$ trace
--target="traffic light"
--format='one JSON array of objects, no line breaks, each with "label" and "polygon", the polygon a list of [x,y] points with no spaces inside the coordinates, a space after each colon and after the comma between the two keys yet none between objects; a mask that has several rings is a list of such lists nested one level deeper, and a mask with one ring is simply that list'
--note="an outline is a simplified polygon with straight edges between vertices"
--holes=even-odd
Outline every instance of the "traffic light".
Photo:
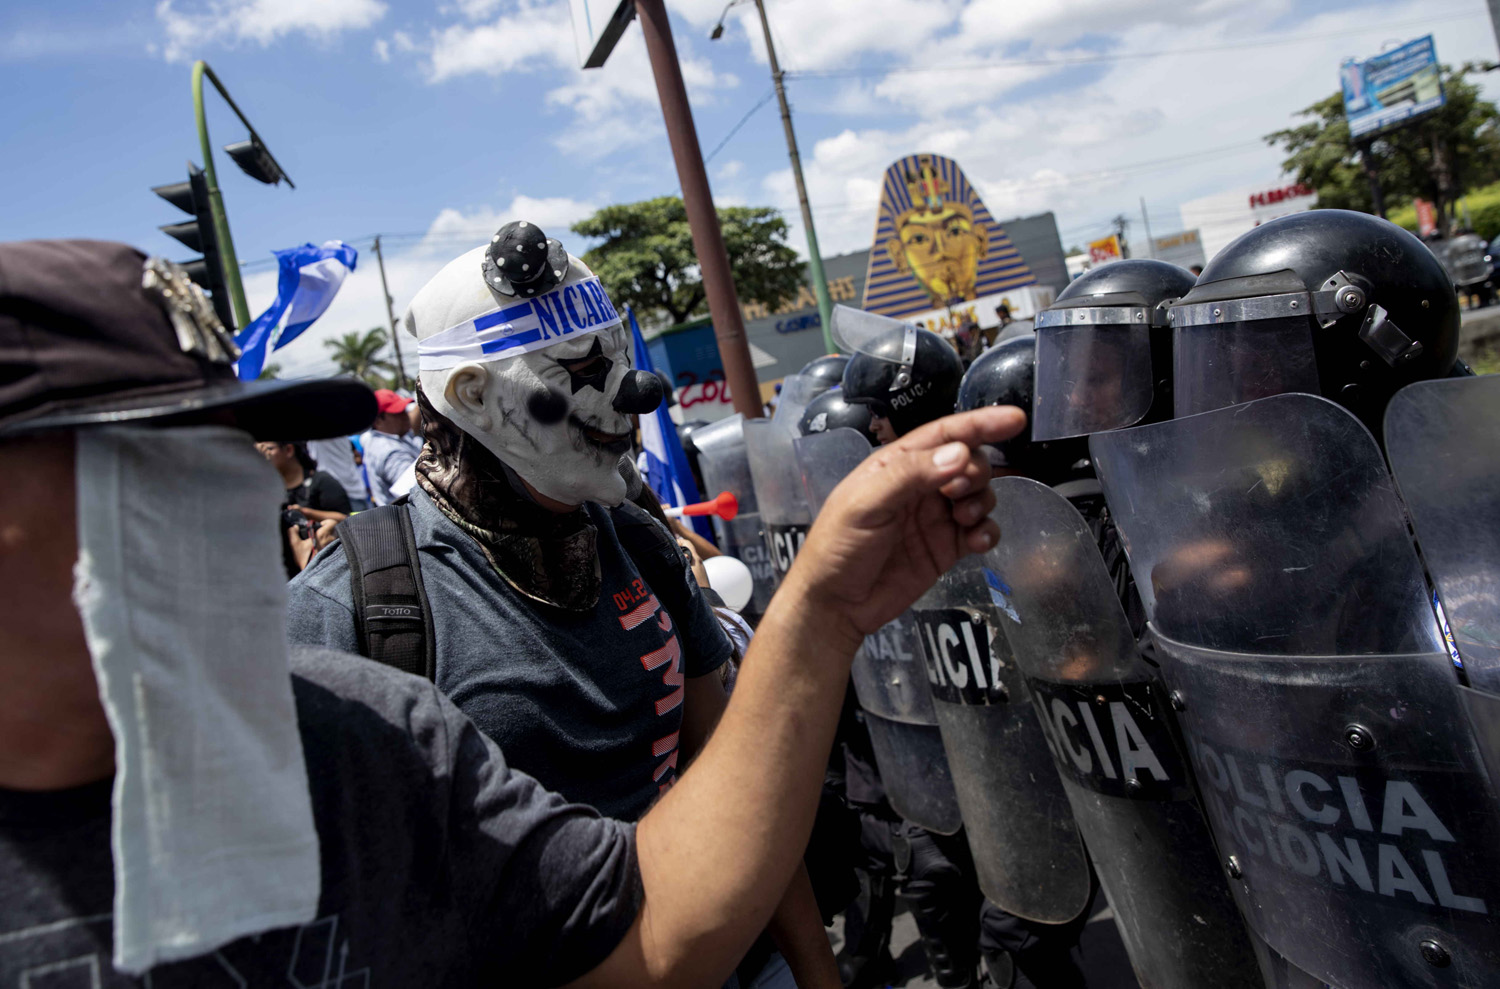
[{"label": "traffic light", "polygon": [[193,281],[209,292],[214,309],[220,320],[231,334],[237,331],[224,274],[205,176],[199,167],[190,162],[188,166],[189,181],[153,187],[152,191],[179,209],[191,215],[194,219],[163,225],[158,229],[203,256],[181,264]]},{"label": "traffic light", "polygon": [[245,174],[265,184],[278,185],[283,179],[292,185],[291,180],[286,177],[279,165],[258,137],[252,133],[251,139],[225,146],[225,150]]}]

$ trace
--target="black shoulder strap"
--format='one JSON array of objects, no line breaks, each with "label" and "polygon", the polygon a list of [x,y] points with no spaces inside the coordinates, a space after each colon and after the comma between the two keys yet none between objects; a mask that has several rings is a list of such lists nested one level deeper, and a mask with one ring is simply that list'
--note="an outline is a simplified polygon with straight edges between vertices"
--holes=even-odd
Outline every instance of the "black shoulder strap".
[{"label": "black shoulder strap", "polygon": [[408,673],[435,679],[435,639],[430,609],[423,585],[409,505],[395,504],[356,513],[339,524],[337,531],[349,563],[359,650],[365,656]]}]

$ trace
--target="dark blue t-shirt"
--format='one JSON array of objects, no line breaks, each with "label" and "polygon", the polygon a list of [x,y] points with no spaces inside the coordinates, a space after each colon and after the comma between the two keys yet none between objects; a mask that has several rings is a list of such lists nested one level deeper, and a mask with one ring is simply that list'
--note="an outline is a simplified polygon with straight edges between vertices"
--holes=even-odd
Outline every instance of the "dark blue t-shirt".
[{"label": "dark blue t-shirt", "polygon": [[[610,512],[594,504],[584,506],[596,528],[602,578],[600,597],[593,611],[583,614],[542,606],[520,595],[493,570],[479,545],[445,516],[420,489],[411,496],[410,509],[425,588],[433,616],[436,647],[436,684],[504,751],[510,764],[571,801],[591,805],[608,817],[636,821],[676,775],[685,678],[713,673],[733,649],[681,559],[673,555],[672,577],[689,585],[677,614],[669,614],[620,543]],[[323,551],[289,587],[289,631],[292,641],[357,651],[349,568],[341,546]]]},{"label": "dark blue t-shirt", "polygon": [[244,938],[195,959],[158,966],[144,980],[123,976],[112,969],[113,889],[110,826],[110,781],[57,792],[0,792],[0,986],[201,989],[205,987],[398,987],[547,986],[563,984],[591,970],[612,952],[637,916],[642,895],[632,828],[551,794],[508,766],[500,751],[427,682],[359,658],[319,650],[293,649],[292,684],[320,848],[321,896],[315,921]]}]

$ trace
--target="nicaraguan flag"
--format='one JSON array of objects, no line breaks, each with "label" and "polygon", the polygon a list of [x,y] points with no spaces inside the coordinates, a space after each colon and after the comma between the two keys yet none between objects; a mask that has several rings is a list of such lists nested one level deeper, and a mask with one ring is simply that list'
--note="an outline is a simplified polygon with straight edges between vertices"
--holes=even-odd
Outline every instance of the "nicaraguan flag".
[{"label": "nicaraguan flag", "polygon": [[[653,491],[664,505],[680,507],[702,501],[665,401],[664,401],[654,412],[641,416],[639,425],[643,448],[639,458],[638,468]],[[632,309],[627,306],[626,313],[631,329],[633,344],[633,364],[636,369],[654,373],[654,367]],[[697,533],[711,540],[712,532],[705,517],[688,518]]]},{"label": "nicaraguan flag", "polygon": [[[268,309],[237,334],[235,340],[243,353],[237,367],[240,380],[254,380],[260,376],[268,349],[280,349],[296,338],[326,311],[348,275],[356,266],[357,250],[342,241],[330,240],[319,247],[307,242],[295,248],[273,252],[279,261],[278,296]],[[287,321],[278,334],[276,330],[284,315]],[[274,346],[269,346],[274,336]]]}]

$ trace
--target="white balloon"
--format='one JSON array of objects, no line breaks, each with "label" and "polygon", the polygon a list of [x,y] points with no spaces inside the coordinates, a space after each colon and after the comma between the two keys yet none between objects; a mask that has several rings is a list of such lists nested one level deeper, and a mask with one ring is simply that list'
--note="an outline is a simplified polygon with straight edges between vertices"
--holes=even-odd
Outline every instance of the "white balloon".
[{"label": "white balloon", "polygon": [[750,570],[743,562],[733,556],[721,555],[705,559],[703,563],[711,588],[719,594],[729,609],[737,611],[741,610],[750,602],[753,591],[753,578]]}]

